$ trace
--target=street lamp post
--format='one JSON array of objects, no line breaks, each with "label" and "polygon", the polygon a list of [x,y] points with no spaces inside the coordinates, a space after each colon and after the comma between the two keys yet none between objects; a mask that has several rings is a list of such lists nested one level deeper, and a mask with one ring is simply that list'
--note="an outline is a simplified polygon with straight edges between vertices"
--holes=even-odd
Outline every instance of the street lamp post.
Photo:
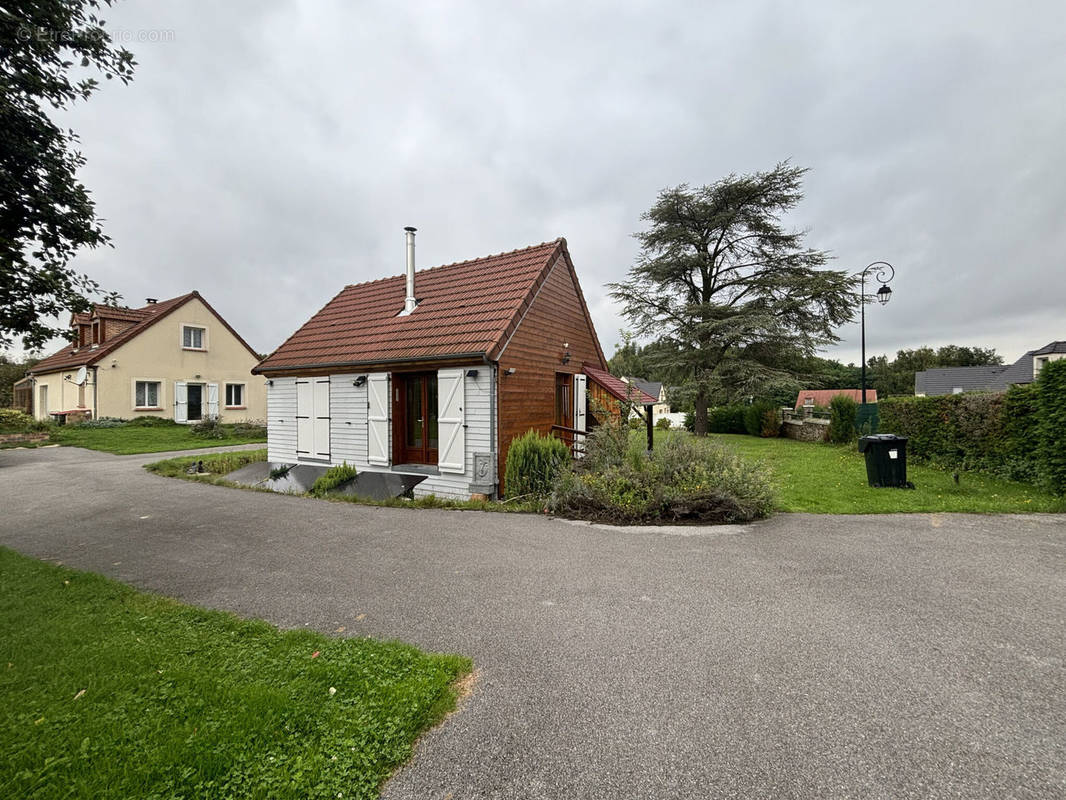
[{"label": "street lamp post", "polygon": [[861,390],[862,404],[866,404],[867,400],[866,387],[865,323],[865,282],[867,273],[874,267],[879,267],[873,276],[882,284],[875,294],[881,305],[887,304],[892,294],[891,288],[887,285],[894,277],[894,267],[887,262],[877,261],[868,265],[861,273],[861,343],[862,353],[861,376]]}]

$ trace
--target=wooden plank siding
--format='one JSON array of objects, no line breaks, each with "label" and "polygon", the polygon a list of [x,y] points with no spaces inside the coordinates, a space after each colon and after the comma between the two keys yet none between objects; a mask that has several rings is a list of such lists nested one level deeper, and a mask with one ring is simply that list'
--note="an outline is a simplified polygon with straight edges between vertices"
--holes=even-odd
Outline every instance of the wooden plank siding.
[{"label": "wooden plank siding", "polygon": [[[561,254],[554,263],[545,281],[498,358],[499,370],[498,396],[499,420],[498,474],[502,493],[507,452],[511,441],[531,429],[548,435],[555,420],[555,373],[577,374],[585,363],[604,370],[606,366],[576,280],[565,254]],[[568,343],[571,356],[569,363],[563,364],[564,343]],[[506,374],[511,367],[516,371],[512,374]]]}]

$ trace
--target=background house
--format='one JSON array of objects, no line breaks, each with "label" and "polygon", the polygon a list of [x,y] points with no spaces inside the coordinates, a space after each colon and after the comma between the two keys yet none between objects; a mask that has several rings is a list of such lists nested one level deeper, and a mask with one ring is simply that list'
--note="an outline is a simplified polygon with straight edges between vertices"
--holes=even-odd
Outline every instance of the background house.
[{"label": "background house", "polygon": [[[811,410],[818,408],[828,408],[835,397],[841,396],[849,397],[857,403],[862,403],[862,389],[819,389],[817,390],[802,390],[798,393],[794,408],[797,412],[804,409]],[[874,404],[878,402],[876,389],[867,388],[866,392],[868,404]]]},{"label": "background house", "polygon": [[1013,385],[1031,383],[1046,363],[1066,357],[1066,341],[1055,341],[1035,350],[1028,351],[1011,365],[938,368],[915,373],[915,396],[932,396],[977,391],[1004,391]]},{"label": "background house", "polygon": [[195,422],[206,416],[216,416],[228,422],[266,417],[265,390],[261,379],[253,379],[250,372],[258,361],[258,356],[227,322],[196,291],[161,302],[151,299],[137,310],[96,305],[91,312],[72,315],[73,343],[35,364],[19,387],[32,401],[32,412],[37,419],[74,412],[94,417],[134,418],[144,416],[166,417],[181,422]]},{"label": "background house", "polygon": [[253,371],[268,378],[268,458],[272,463],[328,466],[348,462],[362,472],[391,472],[418,481],[413,493],[465,498],[474,493],[497,494],[510,442],[530,429],[578,442],[591,423],[589,394],[607,367],[564,239],[501,254],[415,272],[414,229],[407,229],[407,274],[346,287]]},{"label": "background house", "polygon": [[621,380],[631,384],[641,390],[643,393],[656,399],[656,402],[653,407],[653,413],[655,418],[659,418],[670,413],[670,406],[667,400],[667,395],[666,386],[662,382],[652,381],[631,377],[622,377]]}]

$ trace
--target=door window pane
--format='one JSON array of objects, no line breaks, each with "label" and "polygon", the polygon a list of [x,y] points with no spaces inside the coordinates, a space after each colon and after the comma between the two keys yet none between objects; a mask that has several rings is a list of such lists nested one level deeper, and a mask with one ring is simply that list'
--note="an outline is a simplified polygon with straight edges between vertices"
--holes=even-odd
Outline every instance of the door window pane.
[{"label": "door window pane", "polygon": [[421,448],[423,433],[423,382],[421,378],[411,377],[406,382],[406,445],[411,448]]},{"label": "door window pane", "polygon": [[438,393],[437,378],[434,374],[426,379],[427,389],[426,415],[428,422],[428,447],[431,449],[438,449]]}]

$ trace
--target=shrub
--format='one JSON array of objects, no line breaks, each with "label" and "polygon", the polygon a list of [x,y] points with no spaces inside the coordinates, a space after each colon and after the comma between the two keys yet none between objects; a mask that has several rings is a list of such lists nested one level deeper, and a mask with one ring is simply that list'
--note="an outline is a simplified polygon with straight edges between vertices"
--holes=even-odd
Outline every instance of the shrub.
[{"label": "shrub", "polygon": [[748,407],[740,404],[728,406],[710,408],[708,414],[708,431],[712,433],[741,434],[747,433],[745,422],[745,413]]},{"label": "shrub", "polygon": [[713,443],[682,436],[673,436],[661,443],[649,455],[635,439],[631,442],[624,429],[602,425],[589,435],[586,458],[575,461],[571,469],[560,470],[549,504],[553,512],[565,516],[623,524],[654,522],[732,523],[745,522],[768,515],[774,504],[769,482],[758,466]]},{"label": "shrub", "polygon": [[[170,427],[178,424],[174,420],[167,418],[152,416],[145,416],[132,419],[127,424],[132,427]],[[210,418],[206,418],[200,422],[205,422]]]},{"label": "shrub", "polygon": [[358,473],[355,467],[344,462],[340,465],[332,466],[322,475],[317,478],[310,489],[310,494],[320,498],[329,492],[357,477]]},{"label": "shrub", "polygon": [[231,433],[235,436],[244,438],[267,437],[267,428],[264,422],[253,420],[245,420],[228,426]]},{"label": "shrub", "polygon": [[1037,452],[1040,471],[1049,488],[1057,494],[1066,494],[1066,359],[1044,364],[1035,382],[1038,416],[1037,430],[1039,443]]},{"label": "shrub", "polygon": [[643,418],[637,416],[633,416],[628,419],[628,428],[631,430],[639,430],[643,428],[645,424],[645,422]]},{"label": "shrub", "polygon": [[779,426],[777,406],[768,401],[756,401],[744,409],[744,424],[745,432],[753,436],[758,436],[766,438],[777,436],[779,432]]},{"label": "shrub", "polygon": [[507,495],[512,498],[524,495],[536,495],[545,496],[549,494],[557,473],[570,459],[569,450],[564,442],[552,436],[542,436],[535,431],[531,430],[522,436],[513,439],[508,450],[505,467],[505,486]]},{"label": "shrub", "polygon": [[193,425],[191,429],[192,434],[199,437],[207,439],[220,439],[225,438],[226,433],[217,416],[206,416],[202,419]]},{"label": "shrub", "polygon": [[655,422],[655,428],[662,430],[670,430],[672,426],[671,419],[664,417],[662,417]]},{"label": "shrub", "polygon": [[41,423],[36,420],[30,415],[16,409],[4,408],[0,408],[0,431],[15,432],[19,433],[31,431],[39,427]]},{"label": "shrub", "polygon": [[686,430],[690,432],[694,432],[695,424],[695,413],[691,411],[685,413],[684,418],[683,425]]},{"label": "shrub", "polygon": [[120,427],[124,427],[128,424],[126,420],[119,418],[106,416],[93,419],[89,419],[82,422],[76,426],[80,428],[99,429],[103,429]]},{"label": "shrub", "polygon": [[845,444],[854,440],[856,436],[856,417],[858,405],[852,398],[845,395],[838,395],[832,398],[830,406],[830,423],[828,436],[830,441],[839,444]]}]

